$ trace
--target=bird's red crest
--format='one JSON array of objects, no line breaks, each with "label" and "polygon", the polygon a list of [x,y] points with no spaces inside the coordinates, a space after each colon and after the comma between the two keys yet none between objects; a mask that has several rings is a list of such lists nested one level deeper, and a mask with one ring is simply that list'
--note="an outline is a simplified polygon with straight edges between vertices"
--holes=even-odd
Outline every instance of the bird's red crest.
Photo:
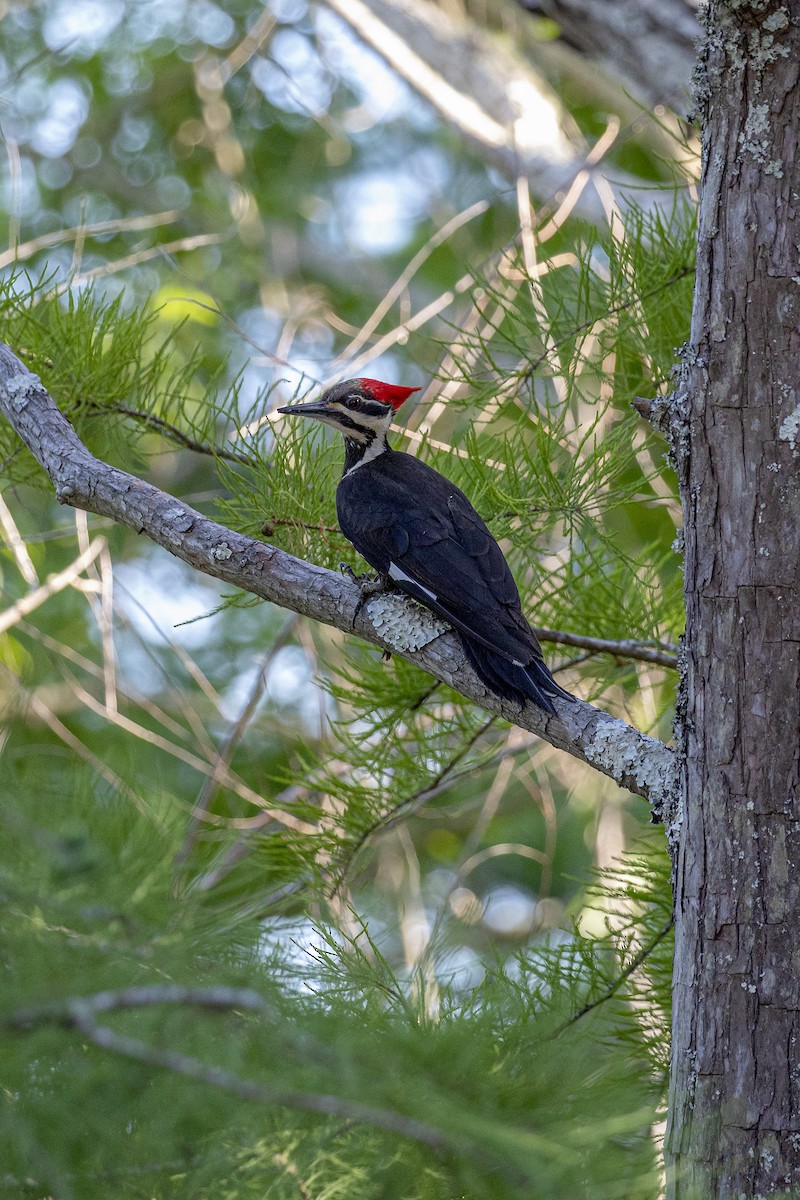
[{"label": "bird's red crest", "polygon": [[370,395],[380,402],[390,404],[395,412],[405,402],[412,393],[422,390],[418,387],[406,387],[393,385],[369,378],[361,377],[357,381]]}]

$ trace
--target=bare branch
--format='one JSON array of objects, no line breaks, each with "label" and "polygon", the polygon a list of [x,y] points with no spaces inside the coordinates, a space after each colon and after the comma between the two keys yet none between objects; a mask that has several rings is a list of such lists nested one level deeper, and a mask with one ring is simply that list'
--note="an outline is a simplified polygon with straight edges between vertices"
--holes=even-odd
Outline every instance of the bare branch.
[{"label": "bare branch", "polygon": [[27,1030],[41,1024],[71,1024],[76,1017],[85,1018],[115,1011],[171,1004],[217,1010],[242,1010],[269,1013],[270,1009],[264,998],[253,989],[227,986],[196,987],[168,984],[153,984],[97,992],[87,996],[69,998],[48,1004],[18,1009],[3,1016],[0,1021],[7,1029]]},{"label": "bare branch", "polygon": [[24,596],[0,614],[0,633],[4,632],[18,622],[26,615],[34,611],[51,596],[74,584],[91,562],[100,555],[106,544],[104,538],[98,536],[79,556],[76,560],[62,571],[50,576],[45,583]]},{"label": "bare branch", "polygon": [[168,243],[160,244],[133,252],[119,259],[101,264],[82,273],[72,275],[45,294],[45,299],[52,300],[79,286],[83,286],[95,279],[106,277],[155,258],[168,256],[180,252],[186,252],[209,245],[218,245],[223,239],[223,235],[215,234],[199,234],[192,236],[188,236]]},{"label": "bare branch", "polygon": [[13,687],[17,696],[23,700],[32,714],[52,731],[72,752],[85,761],[120,794],[124,796],[144,816],[158,827],[162,828],[162,822],[151,807],[119,776],[87,747],[71,730],[67,728],[35,691],[30,691],[21,686],[18,678],[12,675],[8,667],[1,665],[0,670],[8,679],[10,694]]},{"label": "bare branch", "polygon": [[[489,711],[531,731],[614,779],[618,784],[648,799],[657,814],[676,787],[674,754],[666,745],[585,702],[558,701],[559,716],[549,716],[530,703],[523,708],[488,691],[470,668],[459,639],[432,616],[401,596],[376,596],[365,601],[359,586],[345,576],[302,561],[278,549],[229,530],[155,487],[92,456],[37,378],[8,348],[0,345],[0,407],[52,481],[58,502],[111,518],[141,533],[197,569],[265,599],[405,657]],[[386,614],[393,606],[406,630],[412,620],[417,632],[416,649],[397,642],[396,625]]]},{"label": "bare branch", "polygon": [[18,569],[24,580],[30,588],[36,588],[39,584],[39,577],[25,542],[21,536],[11,513],[1,493],[0,495],[0,529],[6,542],[14,557]]},{"label": "bare branch", "polygon": [[655,646],[641,643],[630,639],[617,640],[598,638],[535,626],[535,631],[540,641],[587,649],[594,653],[607,653],[617,657],[652,663],[675,669],[678,665],[677,647],[666,645]]}]

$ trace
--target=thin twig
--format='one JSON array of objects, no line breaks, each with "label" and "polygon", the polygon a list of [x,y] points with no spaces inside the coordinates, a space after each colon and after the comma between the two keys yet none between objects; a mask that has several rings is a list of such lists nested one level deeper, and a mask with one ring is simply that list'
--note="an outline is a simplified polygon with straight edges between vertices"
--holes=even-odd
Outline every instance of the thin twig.
[{"label": "thin twig", "polygon": [[579,200],[584,189],[593,176],[589,168],[598,164],[617,138],[620,128],[619,118],[612,114],[605,129],[587,155],[584,166],[577,172],[556,211],[537,232],[538,241],[543,244],[556,234],[572,211]]},{"label": "thin twig", "polygon": [[[103,667],[66,644],[50,636],[34,625],[22,620],[17,625],[18,630],[47,649],[79,666],[93,678],[99,681],[104,681],[105,675]],[[195,726],[191,732],[178,722],[173,716],[147,697],[119,683],[116,688],[122,698],[139,707],[149,714],[158,725],[169,730],[182,739],[189,739],[192,735],[199,739],[204,731],[201,726]],[[184,711],[189,707],[185,702],[185,693],[175,689],[178,700],[184,700]],[[144,638],[139,641],[146,653],[151,653]],[[154,659],[154,665],[164,671],[163,665],[158,659]],[[205,747],[207,754],[211,749],[211,743],[206,739]],[[62,677],[68,685],[70,679],[62,671]]]},{"label": "thin twig", "polygon": [[11,550],[21,575],[29,587],[34,588],[40,583],[39,577],[24,540],[20,534],[11,512],[7,505],[2,493],[0,493],[0,528],[7,544]]},{"label": "thin twig", "polygon": [[29,592],[0,614],[0,633],[10,628],[28,614],[32,612],[52,596],[74,584],[87,567],[101,554],[106,543],[106,538],[98,537],[82,552],[74,562],[61,571],[50,576],[43,585]]},{"label": "thin twig", "polygon": [[[222,706],[221,696],[195,660],[179,642],[169,637],[156,620],[149,608],[138,599],[134,593],[123,584],[118,582],[118,591],[124,592],[129,603],[133,605],[159,638],[177,659],[200,690],[217,712],[221,712]],[[172,691],[181,694],[181,689],[175,689],[172,678],[159,658],[150,648],[148,640],[142,636],[141,641],[145,651],[166,680]],[[190,720],[195,730],[195,734],[201,741],[204,727],[200,719]],[[206,739],[206,746],[210,751],[212,744],[210,739]],[[135,623],[128,617],[129,626],[135,629]]]},{"label": "thin twig", "polygon": [[100,601],[98,617],[102,641],[105,694],[106,704],[110,711],[117,711],[117,691],[116,652],[114,641],[113,614],[114,610],[113,593],[114,580],[112,558],[107,542],[99,557]]},{"label": "thin twig", "polygon": [[263,46],[271,34],[277,24],[277,19],[270,7],[265,7],[242,39],[228,55],[218,68],[219,77],[221,86],[228,82]]},{"label": "thin twig", "polygon": [[295,1091],[261,1084],[243,1078],[224,1068],[207,1064],[194,1057],[162,1047],[156,1047],[97,1023],[93,1017],[98,1013],[168,1003],[222,1010],[244,1009],[263,1013],[270,1011],[262,997],[249,989],[223,988],[184,988],[162,984],[71,999],[57,1004],[19,1010],[8,1014],[1,1022],[6,1028],[24,1031],[50,1024],[74,1029],[100,1049],[182,1076],[227,1092],[245,1100],[272,1107],[282,1106],[372,1126],[439,1150],[453,1149],[458,1140],[419,1119],[343,1097],[322,1093]]},{"label": "thin twig", "polygon": [[607,653],[620,658],[626,658],[653,663],[674,669],[678,667],[678,648],[671,643],[664,643],[660,646],[650,646],[631,639],[616,640],[599,638],[536,626],[534,630],[538,638],[542,641],[585,649],[595,653]]},{"label": "thin twig", "polygon": [[9,245],[13,246],[17,243],[21,226],[21,217],[20,206],[22,171],[19,144],[15,138],[3,129],[2,134],[6,147],[9,171],[9,185],[10,201],[7,205],[9,213],[9,232],[8,237]]},{"label": "thin twig", "polygon": [[622,985],[645,960],[660,943],[673,927],[675,916],[671,916],[649,943],[638,952],[628,965],[602,994],[594,1000],[586,1004],[558,1027],[551,1036],[558,1036],[573,1024],[613,997]]},{"label": "thin twig", "polygon": [[546,861],[545,853],[524,843],[515,843],[495,843],[474,854],[459,866],[457,875],[458,881],[462,881],[480,865],[484,862],[496,857],[512,855],[531,859],[543,866]]},{"label": "thin twig", "polygon": [[228,986],[193,987],[173,984],[154,984],[102,991],[88,995],[15,1010],[0,1017],[0,1024],[9,1029],[27,1030],[42,1024],[72,1024],[76,1014],[82,1018],[102,1013],[164,1005],[177,1005],[219,1010],[241,1010],[272,1014],[270,1007],[262,996],[253,989]]},{"label": "thin twig", "polygon": [[286,518],[269,518],[262,525],[260,531],[266,537],[271,537],[276,528],[283,527],[300,528],[315,532],[337,534],[341,532],[338,525],[334,526],[326,525],[321,522],[308,522],[292,517]]},{"label": "thin twig", "polygon": [[135,409],[125,405],[115,403],[109,406],[103,406],[92,402],[80,404],[81,412],[91,411],[102,416],[118,414],[129,417],[140,422],[157,431],[170,440],[174,441],[183,447],[197,453],[237,463],[254,468],[264,467],[263,461],[244,452],[229,449],[209,443],[197,441],[163,418],[151,413]]},{"label": "thin twig", "polygon": [[[99,598],[90,592],[87,598],[101,636],[105,701],[108,711],[117,712],[116,655],[113,638],[113,569],[106,539],[102,539],[104,544],[99,555],[100,570],[95,562],[88,564],[87,573],[96,586],[91,590],[99,594]],[[89,546],[88,514],[76,510],[75,518],[78,546],[82,553],[87,551]]]},{"label": "thin twig", "polygon": [[490,202],[483,200],[458,213],[432,234],[426,242],[412,258],[351,342],[339,355],[330,378],[327,382],[331,381],[339,370],[368,340],[382,319],[409,284],[414,276],[430,255],[436,249],[460,228],[488,210]]},{"label": "thin twig", "polygon": [[[538,258],[537,245],[529,183],[526,176],[520,175],[517,180],[516,192],[520,233],[520,241],[533,311],[539,323],[539,335],[543,341],[548,354],[555,358],[555,350],[554,341],[550,329],[551,323],[547,309],[541,281],[542,273]],[[562,405],[566,403],[568,391],[566,379],[556,369],[550,379],[558,401]]]},{"label": "thin twig", "polygon": [[174,223],[181,215],[176,209],[160,213],[128,218],[121,218],[58,230],[45,234],[20,244],[0,253],[0,269],[11,264],[31,257],[41,250],[70,241],[113,233],[142,230],[165,224]]},{"label": "thin twig", "polygon": [[223,239],[223,235],[215,234],[200,234],[178,239],[169,243],[160,244],[137,251],[117,260],[104,263],[81,274],[63,281],[45,295],[44,299],[49,300],[55,299],[74,288],[81,286],[98,278],[103,278],[159,257],[164,257],[179,252],[188,252],[204,246],[219,244]]},{"label": "thin twig", "polygon": [[[168,740],[155,731],[148,729],[120,712],[112,712],[87,691],[73,677],[71,681],[75,695],[90,710],[107,721],[149,744],[162,750],[206,776],[215,764]],[[274,820],[298,833],[313,834],[317,831],[315,826],[267,803],[263,797],[248,785],[225,764],[219,764],[219,782],[259,810],[259,821],[265,813]],[[242,819],[226,819],[225,823],[234,826],[241,824]],[[205,817],[210,820],[210,813]]]},{"label": "thin twig", "polygon": [[1,668],[28,709],[60,739],[66,746],[87,763],[118,792],[132,803],[137,810],[160,829],[164,828],[163,821],[147,803],[120,777],[88,748],[73,732],[66,727],[37,693],[22,687],[18,678],[11,673],[7,667],[3,666]]},{"label": "thin twig", "polygon": [[231,723],[226,736],[216,755],[212,768],[204,780],[185,832],[183,843],[175,858],[175,866],[185,862],[194,847],[200,827],[207,814],[212,799],[230,765],[235,749],[255,711],[264,690],[270,670],[276,657],[292,636],[300,619],[297,614],[292,614],[274,640],[271,646],[263,656],[252,685],[237,717]]}]

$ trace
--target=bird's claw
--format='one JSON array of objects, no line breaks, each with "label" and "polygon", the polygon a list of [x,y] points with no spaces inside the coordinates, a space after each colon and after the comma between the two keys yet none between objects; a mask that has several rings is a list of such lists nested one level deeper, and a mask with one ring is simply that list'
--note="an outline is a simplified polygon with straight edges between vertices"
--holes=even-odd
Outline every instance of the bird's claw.
[{"label": "bird's claw", "polygon": [[362,595],[362,600],[386,591],[388,580],[386,576],[379,574],[365,573],[361,575],[356,574],[347,563],[340,562],[340,571],[358,587]]},{"label": "bird's claw", "polygon": [[353,616],[353,628],[365,603],[372,597],[383,593],[391,588],[391,580],[386,576],[379,573],[375,574],[367,573],[360,575],[356,574],[348,564],[340,562],[340,571],[357,586],[360,592],[360,597]]}]

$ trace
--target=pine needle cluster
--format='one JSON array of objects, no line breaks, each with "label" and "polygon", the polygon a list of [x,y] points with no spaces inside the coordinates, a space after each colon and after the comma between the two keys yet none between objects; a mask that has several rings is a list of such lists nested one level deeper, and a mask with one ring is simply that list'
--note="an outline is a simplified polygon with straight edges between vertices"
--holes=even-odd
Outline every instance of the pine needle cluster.
[{"label": "pine needle cluster", "polygon": [[[203,743],[219,739],[220,710],[197,665],[172,659],[173,680],[199,688],[179,713],[132,693],[119,698],[126,726],[108,705],[42,726],[42,679],[77,696],[73,675],[37,676],[59,637],[43,625],[40,640],[21,628],[6,636],[4,670],[40,701],[33,724],[20,721],[0,783],[4,837],[4,1108],[0,1196],[263,1197],[558,1198],[649,1200],[658,1194],[657,1126],[664,1100],[669,999],[670,911],[666,854],[655,836],[598,876],[588,895],[560,846],[580,844],[590,821],[574,815],[609,801],[600,784],[512,739],[514,731],[409,664],[320,631],[305,631],[308,655],[317,657],[319,727],[269,701],[197,814],[190,778]],[[502,543],[534,625],[649,645],[675,642],[682,626],[674,489],[661,445],[630,410],[631,399],[667,389],[675,350],[685,337],[693,254],[691,214],[676,212],[671,223],[634,213],[623,238],[580,234],[533,273],[520,249],[498,274],[477,281],[471,301],[482,320],[448,337],[439,384],[449,398],[440,406],[435,389],[395,438],[462,486]],[[336,527],[333,501],[342,448],[321,429],[244,420],[238,381],[175,330],[166,340],[148,315],[84,291],[77,300],[48,296],[48,281],[15,278],[0,295],[7,331],[95,453],[143,472],[169,447],[210,456],[225,492],[215,499],[219,519],[322,565],[363,567]],[[637,662],[550,648],[549,658],[568,686],[668,737],[670,675]],[[492,855],[522,863],[490,881],[522,882],[539,897],[536,917],[519,943],[490,941],[481,922],[481,872]],[[4,428],[0,440],[5,476],[15,484],[41,481],[29,456]],[[445,964],[465,947],[479,968],[467,987]],[[221,618],[252,616],[231,610],[248,598],[221,597]],[[427,941],[412,954],[410,938],[425,924]],[[103,682],[102,651],[96,647],[95,689]]]}]

